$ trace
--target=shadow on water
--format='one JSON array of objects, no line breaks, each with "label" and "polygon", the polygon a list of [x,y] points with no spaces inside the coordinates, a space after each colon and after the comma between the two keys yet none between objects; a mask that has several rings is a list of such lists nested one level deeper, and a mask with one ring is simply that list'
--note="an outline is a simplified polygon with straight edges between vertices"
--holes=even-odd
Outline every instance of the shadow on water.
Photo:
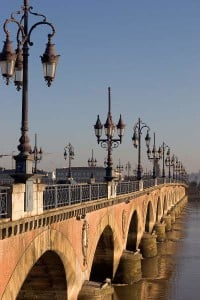
[{"label": "shadow on water", "polygon": [[158,243],[158,256],[151,258],[146,258],[142,260],[142,280],[132,285],[114,285],[114,291],[113,300],[175,300],[175,298],[170,298],[169,292],[171,283],[176,273],[176,266],[179,260],[179,252],[182,251],[182,244],[186,234],[185,228],[188,214],[187,212],[187,208],[185,208],[181,215],[176,220],[175,224],[172,225],[172,231],[167,232],[167,240],[164,242]]}]

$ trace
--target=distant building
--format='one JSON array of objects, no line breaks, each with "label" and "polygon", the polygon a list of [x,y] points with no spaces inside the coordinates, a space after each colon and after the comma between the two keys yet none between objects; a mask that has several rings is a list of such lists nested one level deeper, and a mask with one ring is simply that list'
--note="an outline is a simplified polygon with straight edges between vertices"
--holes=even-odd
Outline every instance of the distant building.
[{"label": "distant building", "polygon": [[[14,178],[11,176],[15,174],[15,169],[10,169],[0,168],[0,184],[3,185],[9,185],[14,183]],[[56,183],[55,178],[55,174],[54,176],[53,172],[49,172],[42,170],[38,170],[37,172],[37,176],[40,177],[41,182],[45,184],[52,184]]]},{"label": "distant building", "polygon": [[[105,167],[71,167],[72,179],[72,183],[79,183],[100,182],[104,182],[105,180],[106,172]],[[55,170],[57,171],[49,172],[42,170],[37,170],[37,174],[35,174],[35,178],[39,177],[42,183],[46,184],[67,183],[66,181],[68,178],[68,168],[58,168]],[[14,180],[11,175],[15,174],[15,169],[8,169],[0,168],[0,183],[1,185],[10,184],[14,183]],[[115,180],[124,180],[124,177],[121,172],[117,172],[117,171],[113,169],[113,175],[115,178]]]},{"label": "distant building", "polygon": [[[105,168],[103,167],[71,167],[72,178],[78,183],[86,183],[90,181],[91,177],[95,179],[95,182],[103,182],[106,174],[105,173]],[[56,170],[56,180],[57,182],[65,180],[68,178],[68,168],[59,168],[57,169]]]}]

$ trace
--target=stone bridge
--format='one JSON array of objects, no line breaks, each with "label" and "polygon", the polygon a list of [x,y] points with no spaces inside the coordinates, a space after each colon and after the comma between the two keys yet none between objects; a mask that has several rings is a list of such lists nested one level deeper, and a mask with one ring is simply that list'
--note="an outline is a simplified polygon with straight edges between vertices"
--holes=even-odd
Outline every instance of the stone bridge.
[{"label": "stone bridge", "polygon": [[[109,294],[111,290],[103,289],[102,287],[110,286],[111,282],[130,283],[141,278],[141,257],[151,257],[157,255],[156,243],[165,239],[165,231],[170,229],[171,224],[179,213],[187,200],[186,191],[186,185],[181,183],[165,183],[127,194],[120,195],[48,210],[38,213],[38,209],[34,214],[30,213],[24,216],[14,217],[14,204],[12,203],[13,218],[0,219],[0,299],[4,300],[25,299],[66,299],[70,300],[83,299],[104,299],[97,297],[102,290]],[[16,188],[18,192],[17,199],[20,204],[20,196],[23,192],[23,185],[18,185],[12,189],[12,202],[16,201]],[[37,202],[43,190],[40,184],[36,184]]]}]

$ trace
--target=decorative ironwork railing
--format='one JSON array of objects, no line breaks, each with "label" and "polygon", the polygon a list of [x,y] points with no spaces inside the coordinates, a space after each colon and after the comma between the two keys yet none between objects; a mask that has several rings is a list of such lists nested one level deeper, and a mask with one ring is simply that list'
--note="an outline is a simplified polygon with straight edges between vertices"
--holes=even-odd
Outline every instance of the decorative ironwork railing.
[{"label": "decorative ironwork railing", "polygon": [[162,184],[166,182],[166,178],[160,177],[157,178],[157,182],[158,186],[160,184]]},{"label": "decorative ironwork railing", "polygon": [[[66,184],[48,185],[44,191],[43,200],[43,206],[44,210],[50,209],[82,203],[89,201],[96,200],[104,198],[108,198],[108,186],[106,182],[105,183],[87,184]],[[116,195],[128,194],[129,193],[136,192],[140,190],[140,185],[139,181],[135,180],[136,181],[124,181],[118,182],[116,190]],[[153,178],[143,179],[143,190],[153,186],[165,183],[168,180],[161,178],[157,178],[156,181]],[[170,179],[170,182],[175,182],[178,180]]]},{"label": "decorative ironwork railing", "polygon": [[117,195],[123,194],[127,194],[133,192],[135,192],[139,190],[139,181],[122,181],[118,183],[117,188],[117,192],[116,190]]},{"label": "decorative ironwork railing", "polygon": [[107,183],[102,183],[98,184],[79,184],[75,185],[67,184],[57,185],[53,185],[47,186],[44,192],[43,205],[43,206],[45,210],[53,208],[81,203],[92,200],[95,200],[103,198],[107,198],[108,194],[107,187]]},{"label": "decorative ironwork railing", "polygon": [[7,218],[8,214],[8,200],[9,194],[8,192],[10,188],[8,187],[0,187],[0,219],[3,218]]},{"label": "decorative ironwork railing", "polygon": [[[86,184],[65,184],[47,185],[43,194],[43,209],[46,210],[52,209],[60,207],[72,205],[105,198],[108,199],[108,185],[105,181],[104,183]],[[143,184],[141,187],[139,181],[122,181],[117,183],[116,196],[136,192],[140,190],[144,190],[153,186],[165,183],[176,183],[176,182],[188,184],[187,180],[175,179],[169,179],[157,178],[157,180],[150,178],[146,178],[143,180]],[[6,186],[0,186],[0,219],[7,218],[9,217],[8,206],[11,195],[10,191],[10,187]]]},{"label": "decorative ironwork railing", "polygon": [[155,185],[155,179],[154,179],[150,177],[150,178],[143,180],[143,189],[145,189],[151,187]]}]

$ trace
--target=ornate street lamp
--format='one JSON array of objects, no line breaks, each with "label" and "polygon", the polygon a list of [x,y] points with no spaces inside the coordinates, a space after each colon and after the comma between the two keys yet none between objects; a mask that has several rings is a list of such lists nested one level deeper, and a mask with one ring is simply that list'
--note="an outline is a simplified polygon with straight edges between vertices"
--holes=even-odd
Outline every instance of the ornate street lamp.
[{"label": "ornate street lamp", "polygon": [[132,164],[128,161],[125,167],[125,168],[127,172],[128,178],[129,181],[130,177],[131,165]]},{"label": "ornate street lamp", "polygon": [[175,167],[175,179],[178,180],[180,176],[181,163],[176,156],[175,164],[174,169]]},{"label": "ornate street lamp", "polygon": [[37,163],[41,161],[42,159],[43,152],[41,146],[40,149],[38,149],[37,144],[37,134],[35,134],[35,143],[33,151],[32,150],[30,154],[34,155],[33,156],[34,164],[33,173],[36,174],[37,172]]},{"label": "ornate street lamp", "polygon": [[[73,178],[72,177],[71,164],[71,160],[75,158],[74,149],[74,148],[71,144],[70,142],[66,147],[65,145],[64,152],[64,157],[65,161],[67,158],[67,154],[69,159],[68,175],[68,181],[70,184]],[[67,153],[68,151],[68,155]]]},{"label": "ornate street lamp", "polygon": [[93,152],[93,148],[92,151],[92,156],[89,160],[88,158],[88,166],[91,167],[96,167],[97,165],[97,161],[98,160],[94,159]]},{"label": "ornate street lamp", "polygon": [[[106,178],[105,176],[106,181],[112,181],[113,177],[112,172],[112,167],[113,163],[112,158],[112,150],[113,148],[117,148],[122,142],[122,137],[124,134],[125,125],[122,120],[121,115],[120,116],[119,121],[117,125],[114,124],[112,120],[111,109],[111,90],[109,86],[108,89],[108,113],[106,122],[103,127],[98,114],[96,123],[94,126],[95,134],[97,138],[97,142],[101,144],[101,147],[107,149],[107,155]],[[105,134],[106,138],[101,138],[102,134],[102,130],[104,126]],[[118,138],[114,138],[114,134],[117,127]]]},{"label": "ornate street lamp", "polygon": [[176,179],[181,180],[182,170],[183,166],[181,162],[182,161],[179,161],[177,166],[178,178]]},{"label": "ornate street lamp", "polygon": [[150,144],[150,139],[151,139],[149,135],[150,128],[139,118],[137,123],[134,126],[133,131],[134,129],[132,140],[133,144],[135,148],[138,148],[138,158],[137,175],[137,179],[140,180],[141,180],[142,176],[142,172],[141,157],[141,140],[142,130],[145,128],[147,128],[147,131],[145,139],[146,145],[148,149]]},{"label": "ornate street lamp", "polygon": [[119,162],[116,167],[116,171],[118,174],[119,179],[121,180],[122,178],[122,173],[124,169],[123,165],[121,163],[119,158]]},{"label": "ornate street lamp", "polygon": [[175,166],[174,165],[175,156],[173,155],[171,158],[170,153],[170,148],[168,148],[165,160],[165,164],[168,168],[168,177],[170,181],[171,177],[171,167]]},{"label": "ornate street lamp", "polygon": [[153,147],[151,152],[150,147],[148,147],[147,153],[148,159],[153,161],[153,178],[156,178],[157,177],[156,170],[156,165],[158,165],[158,161],[161,159],[162,155],[162,150],[160,146],[158,150],[156,149],[155,140],[155,132],[154,135],[154,142]]},{"label": "ornate street lamp", "polygon": [[177,175],[176,172],[176,168],[178,161],[178,157],[177,157],[173,155],[173,157],[171,158],[173,158],[172,162],[173,162],[172,168],[173,172],[173,179],[176,179]]},{"label": "ornate street lamp", "polygon": [[95,158],[94,160],[93,152],[93,148],[92,151],[92,156],[89,160],[88,158],[88,165],[91,169],[92,170],[90,179],[94,181],[95,180],[94,177],[93,169],[96,168],[97,164],[97,160]]},{"label": "ornate street lamp", "polygon": [[170,149],[168,145],[164,142],[163,142],[161,147],[162,153],[162,160],[163,164],[162,169],[162,177],[165,178],[166,177],[165,174],[165,152],[166,150],[170,151]]},{"label": "ornate street lamp", "polygon": [[188,181],[188,177],[185,167],[182,165],[180,174],[181,178],[180,178],[183,182],[187,183]]},{"label": "ornate street lamp", "polygon": [[[18,91],[22,88],[22,109],[21,132],[21,136],[19,140],[20,143],[18,147],[19,154],[15,156],[16,164],[16,168],[14,177],[16,182],[20,182],[25,183],[27,179],[33,175],[32,170],[32,164],[31,147],[29,142],[28,129],[28,76],[29,54],[29,46],[33,45],[31,38],[32,33],[35,28],[41,25],[46,25],[51,28],[51,33],[48,34],[48,40],[45,51],[41,59],[43,66],[45,80],[48,86],[50,86],[55,77],[56,68],[59,57],[55,52],[55,48],[52,39],[55,33],[55,29],[53,25],[47,21],[45,16],[41,14],[33,12],[33,7],[29,6],[29,0],[24,0],[20,11],[11,14],[11,17],[5,21],[3,28],[6,35],[6,39],[4,43],[3,49],[0,55],[0,64],[2,75],[5,79],[8,86],[11,78],[14,78],[14,83]],[[17,24],[17,32],[16,36],[17,48],[15,52],[13,49],[10,34],[7,27],[11,23]],[[29,16],[30,14],[41,18],[41,20],[33,25],[29,28]],[[14,17],[14,15],[20,15],[19,20]]]},{"label": "ornate street lamp", "polygon": [[121,173],[122,172],[123,172],[124,167],[123,166],[120,161],[120,160],[119,158],[119,162],[116,167],[117,172]]}]

